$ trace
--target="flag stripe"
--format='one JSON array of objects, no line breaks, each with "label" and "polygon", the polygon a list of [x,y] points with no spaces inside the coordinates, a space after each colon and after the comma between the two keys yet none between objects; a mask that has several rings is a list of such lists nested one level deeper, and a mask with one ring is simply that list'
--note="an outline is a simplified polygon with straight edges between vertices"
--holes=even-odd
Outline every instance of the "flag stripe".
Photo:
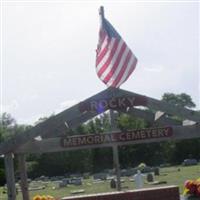
[{"label": "flag stripe", "polygon": [[121,66],[119,66],[116,74],[114,78],[112,78],[112,80],[107,84],[114,86],[117,84],[118,84],[122,77],[127,67],[129,60],[130,62],[131,53],[129,49],[128,48],[126,49],[127,53],[125,54],[124,55],[125,58]]},{"label": "flag stripe", "polygon": [[135,68],[137,63],[137,59],[135,56],[111,24],[104,18],[102,18],[102,25],[99,34],[99,43],[96,58],[96,71],[98,76],[107,86],[116,87],[120,87],[120,85],[126,81]]},{"label": "flag stripe", "polygon": [[103,43],[102,41],[102,45],[101,45],[99,53],[98,52],[97,57],[96,66],[99,64],[107,52],[108,50],[108,48],[107,48],[111,40],[111,38],[105,37]]},{"label": "flag stripe", "polygon": [[124,77],[124,80],[120,82],[117,86],[118,87],[128,79],[131,74],[134,70],[136,66],[137,62],[137,58],[133,55],[132,59],[134,60],[130,63],[130,67],[128,67],[129,69],[127,73]]},{"label": "flag stripe", "polygon": [[127,50],[126,46],[124,42],[123,45],[121,49],[120,54],[118,56],[116,61],[112,67],[112,68],[105,78],[105,82],[107,83],[112,77],[113,80],[118,73],[120,69],[123,65],[124,61],[125,63],[126,56],[128,53],[128,48]]},{"label": "flag stripe", "polygon": [[122,44],[121,43],[117,43],[119,42],[115,39],[111,40],[115,43],[112,45],[110,45],[107,47],[111,50],[105,55],[107,56],[104,56],[103,60],[97,67],[98,71],[99,69],[98,74],[100,76],[102,76],[102,74],[105,74],[106,70],[109,70],[108,66],[109,68],[110,64],[111,66],[112,64],[115,59],[116,52],[117,53],[118,53],[120,49]]},{"label": "flag stripe", "polygon": [[118,42],[118,46],[115,52],[114,51],[114,55],[112,61],[112,63],[111,61],[105,70],[104,71],[102,75],[101,73],[101,80],[104,80],[105,78],[112,68],[118,57],[120,53],[120,51],[124,43],[122,40],[119,42],[116,40]]},{"label": "flag stripe", "polygon": [[121,67],[119,72],[116,77],[112,83],[112,87],[113,85],[114,87],[120,82],[122,78],[125,74],[125,71],[127,68],[129,62],[130,64],[131,52],[128,48],[128,54],[127,54],[125,62],[124,62],[122,67]]},{"label": "flag stripe", "polygon": [[114,53],[118,46],[118,44],[115,39],[112,39],[110,43],[107,48],[108,48],[108,50],[106,54],[103,58],[99,65],[97,66],[97,70],[98,76],[101,76],[104,72],[112,60],[112,59],[114,55]]}]

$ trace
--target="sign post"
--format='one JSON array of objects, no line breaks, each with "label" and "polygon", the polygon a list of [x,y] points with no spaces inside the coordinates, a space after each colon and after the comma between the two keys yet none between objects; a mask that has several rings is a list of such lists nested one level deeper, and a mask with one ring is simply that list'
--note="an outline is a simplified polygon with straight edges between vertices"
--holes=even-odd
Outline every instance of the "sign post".
[{"label": "sign post", "polygon": [[6,178],[7,186],[7,190],[8,200],[16,200],[16,189],[15,184],[14,169],[13,154],[11,153],[7,154],[6,154],[4,158],[5,164]]},{"label": "sign post", "polygon": [[[121,182],[120,178],[121,176],[120,169],[119,156],[118,149],[118,145],[114,143],[112,146],[113,154],[113,160],[116,176],[117,185],[116,183],[117,191],[121,191]],[[116,124],[115,122],[113,110],[110,110],[110,117],[111,131],[116,128]]]},{"label": "sign post", "polygon": [[114,165],[116,176],[117,184],[116,184],[118,192],[119,191],[121,191],[121,178],[120,180],[121,175],[120,166],[119,159],[118,146],[114,144],[112,147],[113,153],[113,159]]}]

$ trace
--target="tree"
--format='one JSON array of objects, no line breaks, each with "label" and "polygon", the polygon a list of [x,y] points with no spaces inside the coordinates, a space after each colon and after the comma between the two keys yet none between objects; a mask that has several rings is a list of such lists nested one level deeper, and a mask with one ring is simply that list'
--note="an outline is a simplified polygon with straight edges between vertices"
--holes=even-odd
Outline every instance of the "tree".
[{"label": "tree", "polygon": [[[176,142],[168,142],[164,144],[163,145],[163,152],[168,161],[175,164],[180,164],[184,159],[189,157],[198,158],[198,157],[200,154],[200,140],[198,139],[193,139],[189,140],[184,140],[174,143]],[[183,107],[188,108],[193,108],[196,106],[191,97],[187,94],[183,93],[179,94],[169,93],[164,93],[163,97],[162,95],[162,100],[174,105]]]},{"label": "tree", "polygon": [[11,115],[7,113],[3,113],[0,117],[0,142],[4,142],[3,141],[8,139],[16,135],[20,134],[25,131],[31,128],[31,126],[29,125],[18,125],[16,121]]},{"label": "tree", "polygon": [[[133,167],[133,165],[137,165],[142,162],[146,161],[145,159],[146,145],[142,144],[140,145],[133,145],[123,146],[119,147],[119,154],[121,166],[123,168],[129,167]],[[147,127],[147,123],[142,119],[140,119],[130,116],[126,114],[121,114],[118,119],[118,127],[121,131],[125,131],[133,129],[140,129],[145,128]]]},{"label": "tree", "polygon": [[[112,168],[112,149],[110,148],[97,148],[90,150],[91,152],[91,161],[92,171],[95,172],[101,171],[102,169],[111,168]],[[88,123],[87,126],[88,133],[93,134],[99,134],[104,133],[110,131],[111,125],[110,127],[110,123],[109,114],[103,114],[101,115]]]},{"label": "tree", "polygon": [[162,95],[162,100],[163,100],[169,103],[174,105],[183,107],[188,108],[194,108],[196,106],[194,102],[192,100],[191,96],[187,95],[189,94],[183,93],[179,94],[169,93],[164,93],[163,97]]}]

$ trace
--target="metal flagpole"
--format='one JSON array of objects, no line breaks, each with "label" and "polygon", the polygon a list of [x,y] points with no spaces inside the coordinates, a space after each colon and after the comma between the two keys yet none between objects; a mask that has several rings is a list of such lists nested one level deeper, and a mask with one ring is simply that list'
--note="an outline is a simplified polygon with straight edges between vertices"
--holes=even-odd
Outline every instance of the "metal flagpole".
[{"label": "metal flagpole", "polygon": [[[113,145],[112,147],[113,151],[113,159],[115,171],[116,172],[117,184],[116,186],[118,191],[121,191],[121,187],[120,172],[119,156],[118,149],[118,145],[114,144]],[[112,109],[110,109],[110,120],[111,128],[111,132],[116,128],[115,124],[114,113]],[[99,12],[101,23],[101,27],[104,19],[104,10],[103,6],[100,6]],[[113,94],[114,91],[111,90],[112,94],[112,97],[114,97]]]}]

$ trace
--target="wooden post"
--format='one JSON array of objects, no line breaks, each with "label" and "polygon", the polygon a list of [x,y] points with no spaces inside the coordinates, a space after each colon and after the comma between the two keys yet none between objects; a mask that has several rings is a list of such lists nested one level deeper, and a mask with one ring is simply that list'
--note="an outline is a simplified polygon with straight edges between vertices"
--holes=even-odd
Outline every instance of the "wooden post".
[{"label": "wooden post", "polygon": [[[120,172],[120,165],[119,160],[118,149],[118,145],[114,144],[112,147],[113,151],[113,158],[114,166],[116,174],[117,182],[117,190],[120,191],[121,191],[121,187]],[[113,110],[110,110],[110,117],[111,129],[112,131],[116,130],[116,124],[115,122]]]},{"label": "wooden post", "polygon": [[8,200],[16,200],[16,191],[15,182],[14,171],[13,158],[13,154],[11,153],[7,153],[9,154],[6,154],[4,158],[5,166],[6,176],[7,188],[7,192]]},{"label": "wooden post", "polygon": [[121,191],[121,185],[120,174],[121,176],[120,169],[119,158],[118,151],[118,147],[117,145],[113,145],[113,157],[114,165],[116,173],[117,183],[117,190],[120,191]]},{"label": "wooden post", "polygon": [[19,182],[22,184],[20,184],[22,192],[23,200],[29,200],[30,198],[29,199],[28,185],[27,176],[26,167],[25,154],[19,154],[18,157],[18,161],[20,176],[21,181]]}]

